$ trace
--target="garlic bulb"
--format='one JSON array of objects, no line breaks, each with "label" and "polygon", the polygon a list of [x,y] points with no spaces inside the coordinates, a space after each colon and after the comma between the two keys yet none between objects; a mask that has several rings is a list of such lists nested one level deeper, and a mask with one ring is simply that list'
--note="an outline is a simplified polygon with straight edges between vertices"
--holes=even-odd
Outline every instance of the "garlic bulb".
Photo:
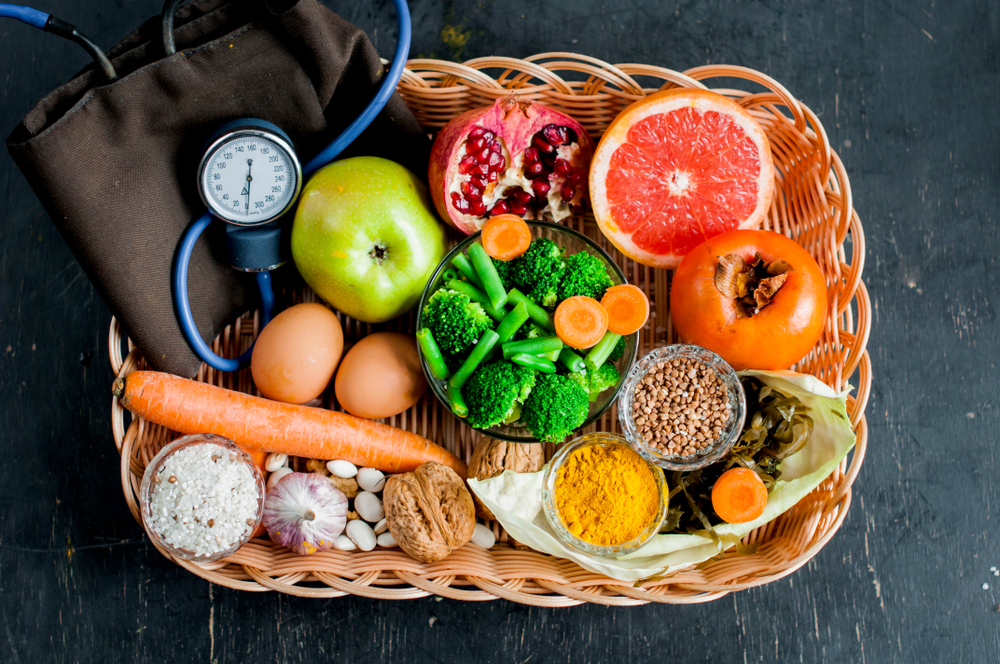
[{"label": "garlic bulb", "polygon": [[348,501],[345,495],[333,486],[324,476],[314,473],[290,473],[266,493],[262,521],[273,541],[302,555],[306,555],[331,548],[344,530],[347,521]]}]

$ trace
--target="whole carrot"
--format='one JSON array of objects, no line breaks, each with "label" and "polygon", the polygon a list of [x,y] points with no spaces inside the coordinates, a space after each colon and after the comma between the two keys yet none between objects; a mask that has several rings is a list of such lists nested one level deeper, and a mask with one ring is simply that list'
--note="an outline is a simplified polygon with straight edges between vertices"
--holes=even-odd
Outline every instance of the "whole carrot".
[{"label": "whole carrot", "polygon": [[226,437],[249,449],[324,460],[343,459],[358,465],[393,473],[412,471],[427,461],[437,461],[450,467],[465,478],[467,465],[456,456],[429,440],[411,432],[339,412],[272,401],[159,372],[136,371],[114,381],[112,393],[134,414],[183,434],[212,433]]}]

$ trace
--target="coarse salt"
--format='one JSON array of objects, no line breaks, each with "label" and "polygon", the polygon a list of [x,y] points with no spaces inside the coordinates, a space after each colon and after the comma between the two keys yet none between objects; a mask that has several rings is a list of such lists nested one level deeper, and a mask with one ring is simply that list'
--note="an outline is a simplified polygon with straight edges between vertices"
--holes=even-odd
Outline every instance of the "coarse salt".
[{"label": "coarse salt", "polygon": [[204,443],[181,448],[164,460],[156,470],[157,475],[177,478],[175,482],[155,482],[150,497],[150,513],[154,516],[150,525],[167,544],[185,553],[201,556],[207,556],[227,550],[237,544],[255,527],[259,506],[259,492],[255,476],[246,463],[237,455],[214,443]]}]

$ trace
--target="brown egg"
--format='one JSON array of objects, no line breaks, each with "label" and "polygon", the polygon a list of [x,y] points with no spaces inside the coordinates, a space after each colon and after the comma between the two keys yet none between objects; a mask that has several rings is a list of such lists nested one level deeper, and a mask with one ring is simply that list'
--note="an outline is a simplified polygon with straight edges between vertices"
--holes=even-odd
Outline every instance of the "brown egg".
[{"label": "brown egg", "polygon": [[332,378],[343,351],[343,335],[341,325],[336,315],[326,306],[316,303],[305,303],[290,307],[273,318],[259,334],[252,353],[251,370],[254,382],[262,395],[270,399],[290,403],[303,404],[321,395]]},{"label": "brown egg", "polygon": [[354,345],[344,357],[335,379],[335,394],[340,405],[351,414],[368,419],[376,419],[388,417],[401,413],[418,401],[425,392],[427,385],[418,356],[415,335],[398,332],[377,332],[362,339]]}]

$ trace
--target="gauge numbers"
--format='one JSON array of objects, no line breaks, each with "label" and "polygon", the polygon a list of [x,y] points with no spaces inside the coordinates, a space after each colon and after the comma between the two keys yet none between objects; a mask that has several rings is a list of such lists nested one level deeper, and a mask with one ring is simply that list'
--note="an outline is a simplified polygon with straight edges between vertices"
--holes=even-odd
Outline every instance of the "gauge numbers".
[{"label": "gauge numbers", "polygon": [[227,221],[241,225],[256,225],[266,223],[280,216],[293,204],[299,188],[300,167],[296,157],[283,141],[258,130],[238,130],[214,142],[202,160],[200,184],[202,197],[213,213]]}]

